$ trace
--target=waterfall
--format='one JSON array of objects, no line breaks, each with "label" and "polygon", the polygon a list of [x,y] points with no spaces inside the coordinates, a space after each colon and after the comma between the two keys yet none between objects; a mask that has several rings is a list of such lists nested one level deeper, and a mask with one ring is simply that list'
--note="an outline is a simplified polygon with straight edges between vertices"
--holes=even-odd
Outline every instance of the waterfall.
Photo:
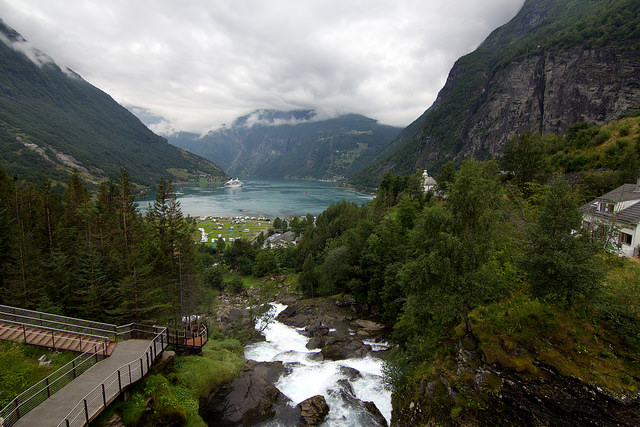
[{"label": "waterfall", "polygon": [[[349,426],[360,425],[359,421],[363,415],[362,408],[354,407],[342,391],[346,390],[362,401],[373,401],[388,423],[391,418],[391,393],[384,388],[382,374],[382,360],[370,354],[365,357],[336,361],[318,361],[318,350],[309,350],[305,347],[310,338],[303,335],[295,328],[286,325],[274,319],[263,331],[266,341],[249,344],[245,348],[245,358],[261,362],[282,361],[287,370],[274,385],[295,404],[315,395],[323,395],[331,409],[322,426]],[[273,304],[268,317],[275,318],[286,306],[279,304]],[[375,343],[374,350],[382,350],[388,348],[383,344]],[[264,327],[259,319],[256,329]],[[277,419],[268,425],[279,425]]]}]

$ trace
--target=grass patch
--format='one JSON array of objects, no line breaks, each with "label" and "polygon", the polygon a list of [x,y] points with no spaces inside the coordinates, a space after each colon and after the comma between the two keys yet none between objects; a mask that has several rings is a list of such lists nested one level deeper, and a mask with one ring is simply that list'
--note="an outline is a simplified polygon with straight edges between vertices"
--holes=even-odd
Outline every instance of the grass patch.
[{"label": "grass patch", "polygon": [[480,341],[479,345],[488,364],[495,364],[517,371],[527,378],[533,380],[545,379],[548,375],[537,366],[541,364],[552,367],[563,376],[576,378],[584,382],[598,385],[615,393],[632,393],[637,391],[640,368],[633,360],[633,355],[613,331],[609,331],[604,324],[596,325],[598,317],[592,314],[586,315],[579,312],[568,312],[558,307],[522,295],[518,295],[504,301],[474,310],[471,315],[474,319],[473,329]]},{"label": "grass patch", "polygon": [[[11,400],[24,391],[59,368],[63,366],[77,356],[77,354],[68,352],[54,352],[38,347],[10,341],[0,341],[0,407],[6,406]],[[52,362],[49,366],[39,366],[38,358],[44,354],[47,360]]]},{"label": "grass patch", "polygon": [[[174,371],[165,375],[158,374],[151,376],[138,385],[131,399],[126,402],[120,402],[117,409],[122,413],[123,421],[128,425],[167,425],[206,426],[199,414],[199,399],[207,396],[214,390],[223,384],[234,379],[245,364],[242,354],[243,349],[239,341],[218,336],[210,339],[204,347],[202,356],[192,356],[176,357],[174,364]],[[152,411],[147,410],[150,405]]]},{"label": "grass patch", "polygon": [[271,220],[263,217],[245,219],[247,218],[238,219],[234,218],[205,216],[196,218],[196,230],[200,228],[204,229],[208,236],[206,243],[200,242],[202,235],[200,231],[196,231],[193,236],[194,241],[204,244],[208,244],[216,247],[219,242],[212,242],[212,239],[225,239],[227,246],[230,242],[230,239],[236,239],[241,238],[248,239],[252,239],[262,232],[266,235],[268,231],[272,226]]}]

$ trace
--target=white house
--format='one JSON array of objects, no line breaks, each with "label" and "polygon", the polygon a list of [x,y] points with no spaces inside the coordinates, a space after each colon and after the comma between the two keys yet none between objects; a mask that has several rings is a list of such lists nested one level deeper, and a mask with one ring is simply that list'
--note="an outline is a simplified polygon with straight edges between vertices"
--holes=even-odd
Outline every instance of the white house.
[{"label": "white house", "polygon": [[638,256],[640,244],[640,178],[636,184],[625,184],[605,194],[582,206],[583,216],[583,227],[594,231],[601,227],[605,227],[612,230],[609,239],[617,245],[619,254],[629,257]]},{"label": "white house", "polygon": [[422,175],[422,180],[423,190],[426,194],[429,191],[435,191],[435,188],[437,184],[436,180],[428,174],[427,170],[425,168]]}]

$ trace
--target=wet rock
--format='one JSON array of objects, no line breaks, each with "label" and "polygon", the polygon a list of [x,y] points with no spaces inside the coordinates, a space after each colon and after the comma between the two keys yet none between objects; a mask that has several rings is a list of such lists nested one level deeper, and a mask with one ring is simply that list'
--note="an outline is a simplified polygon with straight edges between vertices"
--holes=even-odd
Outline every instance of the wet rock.
[{"label": "wet rock", "polygon": [[314,349],[319,349],[325,346],[326,338],[322,336],[314,336],[316,337],[312,337],[308,342],[307,341],[306,348],[311,350]]},{"label": "wet rock", "polygon": [[289,371],[284,365],[282,361],[266,362],[257,362],[252,360],[248,360],[246,366],[249,368],[256,374],[263,378],[268,382],[272,384],[276,383],[281,376]]},{"label": "wet rock", "polygon": [[338,389],[328,391],[331,393],[339,393],[341,399],[354,410],[357,411],[357,425],[376,426],[388,426],[387,421],[377,407],[374,402],[361,400],[356,397],[350,382],[346,379],[338,380]]},{"label": "wet rock", "polygon": [[314,321],[312,324],[305,327],[305,331],[313,336],[314,335],[327,335],[329,331],[328,327],[323,325],[323,321],[319,320]]},{"label": "wet rock", "polygon": [[344,298],[336,300],[336,305],[339,307],[350,307],[351,305],[355,305],[357,302],[355,298],[351,296],[345,296]]},{"label": "wet rock", "polygon": [[361,319],[357,319],[355,322],[358,326],[364,329],[366,329],[372,332],[381,332],[386,328],[385,325],[381,324],[368,320]]},{"label": "wet rock", "polygon": [[209,425],[232,426],[250,426],[272,419],[276,414],[276,407],[289,400],[279,390],[254,371],[251,367],[247,365],[233,382],[222,387],[214,394],[205,399],[201,399],[200,406],[200,414],[205,422]]},{"label": "wet rock", "polygon": [[325,359],[334,360],[342,360],[352,358],[364,357],[371,350],[371,346],[365,344],[361,341],[357,339],[340,339],[330,338],[326,343],[322,350]]},{"label": "wet rock", "polygon": [[313,426],[320,424],[329,412],[329,407],[323,395],[316,395],[305,400],[298,404],[298,406],[301,410],[301,417],[304,425]]},{"label": "wet rock", "polygon": [[[349,367],[344,366],[340,366],[339,370],[340,374],[346,376],[349,381],[351,381],[362,378],[362,376],[360,372],[356,369]],[[338,380],[341,381],[343,380]]]},{"label": "wet rock", "polygon": [[308,359],[312,361],[321,362],[325,360],[324,356],[321,351],[316,353],[313,353],[309,354]]}]

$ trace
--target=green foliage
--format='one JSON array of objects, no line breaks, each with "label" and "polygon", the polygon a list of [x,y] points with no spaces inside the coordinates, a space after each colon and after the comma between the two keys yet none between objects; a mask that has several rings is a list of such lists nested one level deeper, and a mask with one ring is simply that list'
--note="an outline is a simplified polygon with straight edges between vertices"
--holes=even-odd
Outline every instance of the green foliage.
[{"label": "green foliage", "polygon": [[536,182],[545,184],[550,174],[550,169],[548,151],[546,145],[540,135],[529,132],[525,132],[520,135],[514,135],[505,145],[503,151],[503,166],[514,174],[514,182],[522,189],[527,182]]},{"label": "green foliage", "polygon": [[227,286],[227,288],[230,292],[235,293],[239,293],[243,291],[244,289],[244,283],[241,277],[236,275],[235,275],[231,281]]},{"label": "green foliage", "polygon": [[522,266],[527,271],[533,294],[540,297],[547,297],[557,301],[563,301],[570,305],[580,296],[589,298],[594,295],[603,277],[603,271],[597,256],[598,249],[590,239],[588,233],[581,233],[582,216],[571,196],[568,184],[564,180],[556,178],[549,187],[549,192],[536,221],[529,230],[530,245],[525,252]]},{"label": "green foliage", "polygon": [[500,195],[497,179],[497,165],[493,163],[480,163],[473,161],[465,161],[457,173],[446,205],[437,205],[426,207],[420,220],[411,236],[411,252],[400,273],[400,280],[408,296],[403,315],[394,328],[394,337],[408,347],[418,345],[427,347],[419,349],[420,353],[441,341],[447,330],[469,310],[481,303],[503,296],[504,288],[501,282],[499,262],[496,258],[498,214]]},{"label": "green foliage", "polygon": [[[0,341],[0,407],[4,407],[13,399],[18,395],[45,377],[72,360],[76,355],[72,353],[60,353],[50,351],[36,347],[10,341]],[[52,363],[47,366],[40,366],[38,360],[43,355]]]}]

